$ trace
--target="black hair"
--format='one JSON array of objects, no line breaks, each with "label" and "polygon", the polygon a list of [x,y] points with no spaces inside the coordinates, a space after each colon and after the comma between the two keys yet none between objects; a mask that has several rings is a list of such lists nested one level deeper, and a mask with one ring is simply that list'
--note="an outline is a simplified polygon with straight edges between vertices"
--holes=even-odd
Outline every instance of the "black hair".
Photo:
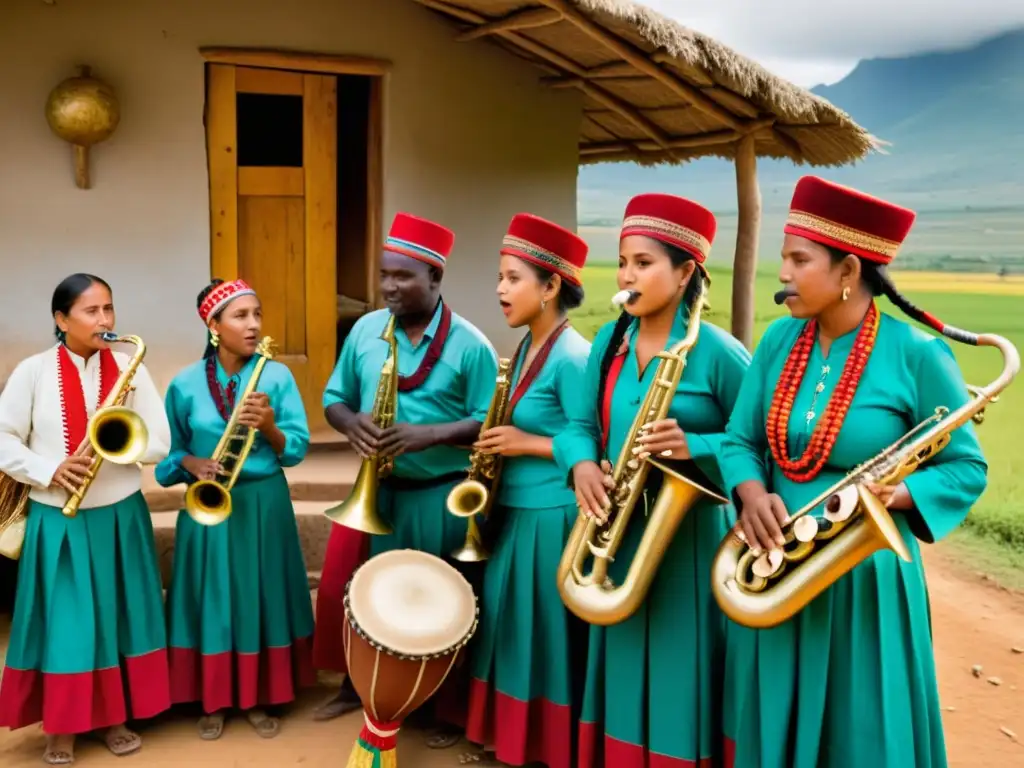
[{"label": "black hair", "polygon": [[[939,332],[948,338],[967,344],[977,345],[977,335],[946,324],[930,313],[919,308],[900,292],[889,275],[886,266],[853,254],[860,261],[861,267],[862,282],[874,298],[883,295],[908,317]],[[850,254],[842,249],[826,245],[832,265],[835,266],[842,262]]]},{"label": "black hair", "polygon": [[[51,315],[55,317],[58,312],[67,316],[81,295],[93,285],[97,283],[103,285],[112,295],[112,290],[107,282],[98,276],[86,273],[75,273],[63,279],[54,290],[51,301]],[[67,336],[54,322],[54,334],[57,340],[63,343]]]},{"label": "black hair", "polygon": [[[584,291],[582,286],[569,282],[563,276],[557,298],[559,312],[564,314],[571,310],[579,307],[584,301]],[[546,284],[552,279],[553,272],[532,262],[523,260],[533,271],[541,282]]]},{"label": "black hair", "polygon": [[[197,310],[201,307],[203,302],[213,290],[224,282],[222,279],[215,278],[197,295]],[[213,343],[213,335],[209,328],[207,328],[207,340],[203,358],[208,358],[216,354],[216,348]],[[223,312],[225,305],[224,305],[213,314],[211,319],[219,319]]]},{"label": "black hair", "polygon": [[[624,310],[616,321],[611,337],[601,360],[598,399],[599,408],[604,401],[606,382],[612,362],[632,319],[631,315]],[[692,312],[705,286],[707,279],[699,264],[688,283],[681,302]],[[658,241],[668,256],[674,270],[695,259],[693,255],[679,247]]]}]

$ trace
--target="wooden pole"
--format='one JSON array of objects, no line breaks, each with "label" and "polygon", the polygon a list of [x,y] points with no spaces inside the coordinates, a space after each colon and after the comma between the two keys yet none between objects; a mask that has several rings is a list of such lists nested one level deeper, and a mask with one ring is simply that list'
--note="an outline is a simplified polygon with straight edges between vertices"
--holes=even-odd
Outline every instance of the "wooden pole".
[{"label": "wooden pole", "polygon": [[759,232],[761,221],[761,197],[757,179],[755,137],[749,133],[738,142],[735,161],[738,203],[738,224],[734,263],[732,294],[732,334],[748,348],[752,349],[755,302],[755,287]]}]

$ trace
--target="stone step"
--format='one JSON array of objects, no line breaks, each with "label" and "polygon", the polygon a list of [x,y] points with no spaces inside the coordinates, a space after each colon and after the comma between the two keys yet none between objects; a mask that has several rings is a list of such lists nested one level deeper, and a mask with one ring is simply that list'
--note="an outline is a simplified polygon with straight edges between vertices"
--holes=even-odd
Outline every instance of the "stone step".
[{"label": "stone step", "polygon": [[[285,473],[290,487],[291,498],[296,501],[315,501],[319,502],[336,501],[345,498],[350,491],[358,473],[360,459],[354,451],[346,447],[341,449],[322,450],[310,453],[301,464],[286,469]],[[176,511],[183,507],[186,484],[180,484],[166,488],[160,486],[155,480],[153,466],[144,466],[142,470],[142,490],[152,513]]]},{"label": "stone step", "polygon": [[[326,552],[327,543],[334,523],[324,516],[323,511],[338,501],[332,502],[308,501],[293,502],[301,547],[307,571],[311,580],[311,588],[317,587]],[[178,511],[159,511],[152,515],[156,548],[162,580],[165,589],[169,586],[173,562],[175,532],[178,516]]]}]

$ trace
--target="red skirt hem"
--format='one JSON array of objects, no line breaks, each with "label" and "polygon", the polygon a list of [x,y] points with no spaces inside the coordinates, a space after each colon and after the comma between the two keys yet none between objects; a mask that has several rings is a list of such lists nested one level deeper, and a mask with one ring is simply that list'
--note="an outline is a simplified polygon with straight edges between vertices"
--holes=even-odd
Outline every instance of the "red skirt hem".
[{"label": "red skirt hem", "polygon": [[253,707],[283,704],[295,700],[299,688],[313,686],[316,681],[316,674],[312,664],[311,637],[298,639],[290,646],[263,648],[258,653],[239,653],[231,651],[215,654],[201,654],[197,649],[171,647],[170,652],[170,695],[172,703],[177,704],[201,701],[204,711],[210,713],[233,707],[245,710]]},{"label": "red skirt hem", "polygon": [[595,723],[581,722],[579,728],[579,755],[577,768],[711,768],[715,763],[714,758],[698,758],[694,760],[674,757],[652,752],[644,745],[633,744],[613,738],[603,733],[599,725]]},{"label": "red skirt hem", "polygon": [[520,766],[539,761],[550,768],[572,768],[572,714],[569,706],[559,705],[541,697],[526,701],[515,698],[496,690],[485,681],[474,678],[471,682],[466,730],[467,739],[494,751],[498,760],[509,765]]},{"label": "red skirt hem", "polygon": [[333,527],[329,539],[316,600],[316,619],[312,649],[313,664],[316,669],[347,673],[342,637],[345,624],[343,600],[345,587],[357,568],[368,558],[370,541],[368,534],[337,524]]},{"label": "red skirt hem", "polygon": [[146,654],[124,658],[120,666],[78,673],[52,673],[6,667],[0,687],[0,726],[14,730],[41,722],[44,733],[52,734],[77,734],[123,724],[129,719],[148,719],[171,707],[167,653],[164,648]]}]

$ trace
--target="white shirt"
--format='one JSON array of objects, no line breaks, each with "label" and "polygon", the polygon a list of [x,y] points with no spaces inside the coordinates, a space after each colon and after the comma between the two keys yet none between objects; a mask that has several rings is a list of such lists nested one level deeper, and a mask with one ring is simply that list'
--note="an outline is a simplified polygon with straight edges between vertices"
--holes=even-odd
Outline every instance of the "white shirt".
[{"label": "white shirt", "polygon": [[[43,504],[62,508],[70,496],[64,487],[49,488],[54,473],[66,457],[63,414],[58,374],[58,345],[20,362],[10,376],[0,396],[0,470],[31,487],[29,498]],[[139,365],[131,383],[135,389],[128,397],[125,405],[136,410],[148,428],[149,441],[140,463],[157,463],[168,455],[170,443],[170,431],[162,399],[144,365]],[[84,509],[112,504],[127,498],[141,489],[141,471],[137,464],[120,465],[104,461],[80,506]],[[79,371],[88,417],[92,417],[97,409],[100,389],[100,354],[93,354],[87,361],[68,350],[69,356]],[[119,369],[125,371],[131,359],[129,355],[113,350]]]}]

